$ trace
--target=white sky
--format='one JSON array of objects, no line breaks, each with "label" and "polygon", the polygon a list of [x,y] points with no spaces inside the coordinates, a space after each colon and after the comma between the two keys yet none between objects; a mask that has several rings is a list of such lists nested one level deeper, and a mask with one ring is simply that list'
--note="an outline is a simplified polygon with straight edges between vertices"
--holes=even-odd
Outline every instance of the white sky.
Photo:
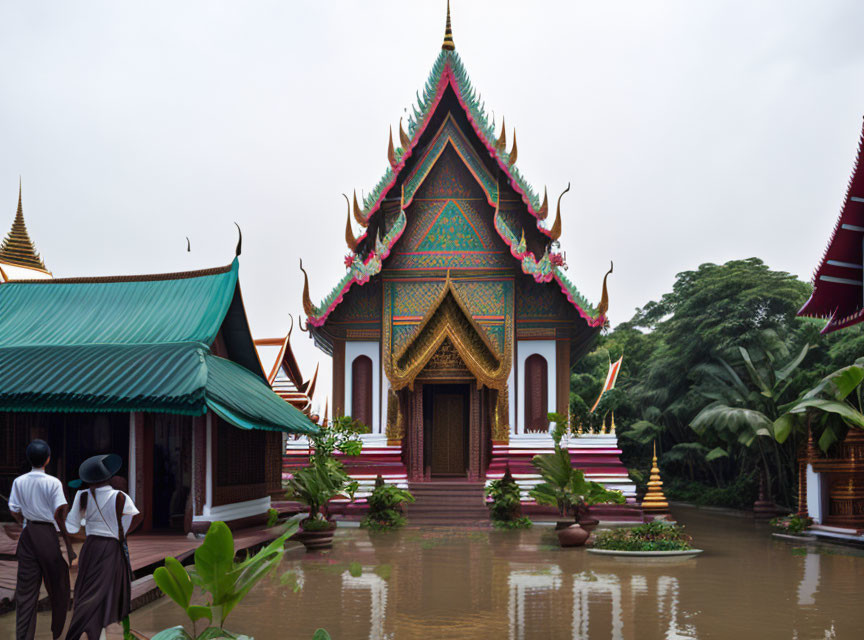
[{"label": "white sky", "polygon": [[[236,220],[245,232],[240,282],[255,337],[284,335],[290,314],[299,313],[302,281],[296,262],[301,255],[310,272],[313,298],[320,300],[343,273],[345,208],[341,192],[369,191],[386,169],[387,134],[424,83],[442,42],[445,0],[330,0],[326,2],[124,2],[4,2],[0,7],[0,236],[14,218],[19,173],[23,176],[25,214],[32,238],[56,276],[165,272],[226,264],[233,256]],[[809,278],[826,244],[850,175],[864,112],[864,3],[859,0],[784,1],[578,1],[452,0],[455,45],[488,107],[518,130],[520,170],[539,191],[547,184],[552,202],[569,180],[574,188],[564,201],[564,247],[574,282],[595,303],[610,259],[616,261],[610,288],[612,322],[630,319],[634,309],[670,289],[676,273],[705,263],[759,255],[771,266]],[[297,331],[293,343],[307,376],[323,356]],[[321,381],[329,395],[329,372]]]}]

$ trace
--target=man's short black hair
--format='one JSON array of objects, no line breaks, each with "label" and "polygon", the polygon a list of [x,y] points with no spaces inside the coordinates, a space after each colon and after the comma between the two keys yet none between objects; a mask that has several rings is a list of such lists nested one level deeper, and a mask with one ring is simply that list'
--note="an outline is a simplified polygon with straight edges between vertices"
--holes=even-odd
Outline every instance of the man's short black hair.
[{"label": "man's short black hair", "polygon": [[40,468],[44,466],[51,454],[50,446],[43,440],[39,439],[35,439],[26,447],[26,458],[33,468]]}]

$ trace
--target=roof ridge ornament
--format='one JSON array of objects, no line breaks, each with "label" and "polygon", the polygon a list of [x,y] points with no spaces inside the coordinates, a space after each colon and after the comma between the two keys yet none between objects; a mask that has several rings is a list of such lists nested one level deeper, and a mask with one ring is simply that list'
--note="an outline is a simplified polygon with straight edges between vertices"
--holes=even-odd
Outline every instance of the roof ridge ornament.
[{"label": "roof ridge ornament", "polygon": [[513,142],[511,150],[508,156],[508,164],[512,167],[515,163],[517,159],[518,153],[516,138],[516,131],[514,127],[513,136]]},{"label": "roof ridge ornament", "polygon": [[354,236],[351,224],[351,205],[347,195],[343,193],[342,194],[346,201],[347,209],[345,236],[346,243],[350,251],[355,252],[357,248],[358,244],[357,238]]},{"label": "roof ridge ornament", "polygon": [[563,195],[570,191],[571,185],[568,181],[568,186],[559,196],[557,204],[556,217],[552,227],[550,230],[550,237],[553,242],[558,240],[560,238],[562,231],[562,225],[560,205]]},{"label": "roof ridge ornament", "polygon": [[411,140],[407,133],[406,134],[402,126],[402,119],[400,116],[399,126],[400,146],[401,144],[403,156],[409,149],[411,144]]},{"label": "roof ridge ornament", "polygon": [[548,214],[548,195],[546,186],[544,184],[544,194],[543,201],[541,207],[537,211],[537,217],[541,220],[545,220]]},{"label": "roof ridge ornament", "polygon": [[398,163],[396,158],[394,145],[392,131],[392,125],[389,129],[389,137],[387,154],[389,163],[394,170]]},{"label": "roof ridge ornament", "polygon": [[495,147],[497,151],[504,151],[506,148],[506,120],[504,116],[502,116],[502,124],[501,133],[496,142]]},{"label": "roof ridge ornament", "polygon": [[235,250],[235,258],[240,256],[242,252],[242,232],[240,226],[235,221],[234,223],[238,230],[238,241]]},{"label": "roof ridge ornament", "polygon": [[356,188],[353,193],[353,214],[355,219],[360,226],[364,228],[368,226],[368,222],[365,217],[363,212],[358,202],[356,192]]},{"label": "roof ridge ornament", "polygon": [[[302,264],[302,257],[299,261],[301,271],[303,272],[304,278],[304,285],[302,297],[302,300],[304,311],[308,317],[314,316],[314,306],[311,300],[309,289],[308,275]],[[301,330],[303,330],[301,323]]]},{"label": "roof ridge ornament", "polygon": [[442,45],[442,50],[451,51],[455,51],[455,44],[453,40],[450,11],[450,4],[448,0],[447,5],[447,11],[446,20],[445,33]]},{"label": "roof ridge ornament", "polygon": [[605,316],[608,310],[609,304],[609,299],[607,285],[607,279],[609,274],[613,273],[614,263],[610,260],[610,268],[604,276],[602,288],[602,293],[600,302],[597,307],[598,315]]}]

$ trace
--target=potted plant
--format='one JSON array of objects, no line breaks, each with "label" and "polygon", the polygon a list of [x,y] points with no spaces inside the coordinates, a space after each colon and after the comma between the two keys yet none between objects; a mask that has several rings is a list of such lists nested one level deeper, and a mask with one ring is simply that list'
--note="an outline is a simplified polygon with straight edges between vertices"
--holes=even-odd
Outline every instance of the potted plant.
[{"label": "potted plant", "polygon": [[[579,546],[586,541],[590,533],[576,522],[577,508],[586,511],[588,506],[602,502],[611,502],[624,503],[624,497],[620,492],[607,490],[603,485],[585,479],[583,471],[572,467],[569,452],[557,445],[552,454],[539,454],[532,459],[532,463],[541,475],[543,481],[535,486],[529,493],[538,504],[555,506],[562,518],[555,526],[562,546]],[[565,518],[572,513],[572,519]]]},{"label": "potted plant", "polygon": [[789,514],[782,517],[778,517],[771,520],[770,524],[778,533],[796,536],[800,536],[813,524],[813,520],[808,516],[801,516],[794,514]]},{"label": "potted plant", "polygon": [[368,499],[369,510],[361,523],[361,527],[367,528],[373,531],[383,531],[395,529],[404,526],[406,520],[402,510],[403,504],[414,503],[414,497],[408,490],[400,488],[394,485],[385,483],[380,473],[376,479],[375,486]]},{"label": "potted plant", "polygon": [[337,523],[331,519],[328,506],[330,501],[342,494],[352,500],[358,485],[346,472],[343,465],[335,456],[336,450],[350,456],[359,455],[362,445],[359,434],[363,429],[348,416],[335,419],[331,425],[320,429],[319,433],[309,436],[312,452],[308,465],[296,471],[288,481],[286,497],[300,502],[308,506],[308,515],[300,521],[300,530],[291,538],[304,544],[308,550],[318,550],[331,547]]},{"label": "potted plant", "polygon": [[493,525],[499,529],[517,529],[530,528],[532,524],[530,519],[522,514],[520,488],[513,478],[508,464],[504,475],[501,479],[490,482],[486,489],[486,495],[489,500],[487,504]]},{"label": "potted plant", "polygon": [[702,550],[692,548],[692,538],[686,534],[682,525],[659,519],[650,522],[630,528],[617,528],[598,533],[589,552],[600,554],[623,556],[657,556],[690,557],[700,554]]}]

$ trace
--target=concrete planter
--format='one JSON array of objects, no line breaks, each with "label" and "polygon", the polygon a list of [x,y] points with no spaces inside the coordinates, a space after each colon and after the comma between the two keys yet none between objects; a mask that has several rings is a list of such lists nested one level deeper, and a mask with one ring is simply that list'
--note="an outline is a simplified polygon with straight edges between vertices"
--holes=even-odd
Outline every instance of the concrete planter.
[{"label": "concrete planter", "polygon": [[620,558],[667,558],[684,559],[694,557],[702,553],[704,550],[698,549],[667,551],[625,551],[601,549],[594,549],[592,548],[587,551],[593,554],[617,557]]}]

